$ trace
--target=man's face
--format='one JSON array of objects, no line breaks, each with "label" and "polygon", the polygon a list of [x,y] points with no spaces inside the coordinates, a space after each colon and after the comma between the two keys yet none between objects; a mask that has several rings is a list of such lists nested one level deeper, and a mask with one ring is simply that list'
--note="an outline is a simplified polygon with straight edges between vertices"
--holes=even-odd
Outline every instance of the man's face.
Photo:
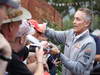
[{"label": "man's face", "polygon": [[11,23],[11,27],[10,25],[12,31],[10,33],[12,37],[11,36],[11,40],[14,40],[16,37],[16,33],[18,32],[20,24],[21,24],[21,21],[17,22],[15,22]]},{"label": "man's face", "polygon": [[2,21],[8,18],[6,10],[6,7],[4,6],[0,6],[0,26],[2,22]]},{"label": "man's face", "polygon": [[17,37],[15,38],[15,42],[11,43],[14,45],[12,47],[15,51],[16,49],[16,53],[17,52],[21,51],[26,44],[26,36],[24,34],[23,36]]},{"label": "man's face", "polygon": [[21,49],[25,46],[26,42],[26,35],[24,35],[16,37],[17,33],[19,30],[20,24],[21,26],[21,21],[17,22],[13,22],[10,24],[11,32],[9,32],[10,37],[9,41],[10,39],[11,47],[14,49],[12,50],[17,50],[14,52],[19,52],[21,50],[23,50]]},{"label": "man's face", "polygon": [[86,15],[85,13],[81,11],[77,11],[74,16],[74,21],[73,22],[74,26],[73,29],[74,27],[74,32],[77,34],[79,34],[85,31],[87,28],[89,24],[88,22],[90,21],[86,21],[86,17],[85,19]]}]

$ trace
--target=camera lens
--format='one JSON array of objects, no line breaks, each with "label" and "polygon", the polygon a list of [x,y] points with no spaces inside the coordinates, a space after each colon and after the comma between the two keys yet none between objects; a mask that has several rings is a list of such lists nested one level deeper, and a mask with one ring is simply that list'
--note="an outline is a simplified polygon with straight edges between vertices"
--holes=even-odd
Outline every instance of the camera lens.
[{"label": "camera lens", "polygon": [[37,46],[31,45],[30,44],[29,51],[30,52],[35,52]]}]

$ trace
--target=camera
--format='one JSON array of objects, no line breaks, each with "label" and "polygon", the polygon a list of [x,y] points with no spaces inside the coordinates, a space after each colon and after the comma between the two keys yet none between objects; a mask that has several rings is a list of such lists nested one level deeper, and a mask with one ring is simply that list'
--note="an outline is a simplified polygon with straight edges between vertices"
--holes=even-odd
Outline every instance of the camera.
[{"label": "camera", "polygon": [[[36,49],[37,47],[40,48],[40,46],[36,45],[30,45],[29,48],[29,52],[36,52]],[[43,48],[44,53],[48,54],[50,52],[51,48],[51,46],[47,48]]]},{"label": "camera", "polygon": [[32,45],[30,45],[29,48],[29,52],[35,52],[36,48],[36,47],[40,48],[40,46]]}]

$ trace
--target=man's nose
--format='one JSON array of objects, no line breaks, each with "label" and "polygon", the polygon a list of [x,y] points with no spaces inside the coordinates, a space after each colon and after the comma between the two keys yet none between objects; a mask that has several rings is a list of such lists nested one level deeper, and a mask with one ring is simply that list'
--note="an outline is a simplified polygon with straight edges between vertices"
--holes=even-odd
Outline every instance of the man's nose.
[{"label": "man's nose", "polygon": [[5,9],[5,11],[6,13],[3,13],[4,20],[7,20],[8,18],[8,14],[7,13]]},{"label": "man's nose", "polygon": [[76,22],[74,18],[73,23],[74,25]]},{"label": "man's nose", "polygon": [[8,18],[8,16],[6,14],[4,17],[4,20],[7,20]]}]

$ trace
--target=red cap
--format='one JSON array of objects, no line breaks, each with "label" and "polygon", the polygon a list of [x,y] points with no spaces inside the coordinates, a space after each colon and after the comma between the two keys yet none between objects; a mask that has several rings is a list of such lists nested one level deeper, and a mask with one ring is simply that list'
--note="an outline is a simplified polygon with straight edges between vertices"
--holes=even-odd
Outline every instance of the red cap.
[{"label": "red cap", "polygon": [[35,20],[29,20],[28,22],[39,32],[43,33],[44,29],[46,29],[46,25],[47,23],[40,24]]},{"label": "red cap", "polygon": [[11,7],[15,8],[19,8],[19,4],[18,1],[12,0],[0,0],[0,5],[10,6]]}]

